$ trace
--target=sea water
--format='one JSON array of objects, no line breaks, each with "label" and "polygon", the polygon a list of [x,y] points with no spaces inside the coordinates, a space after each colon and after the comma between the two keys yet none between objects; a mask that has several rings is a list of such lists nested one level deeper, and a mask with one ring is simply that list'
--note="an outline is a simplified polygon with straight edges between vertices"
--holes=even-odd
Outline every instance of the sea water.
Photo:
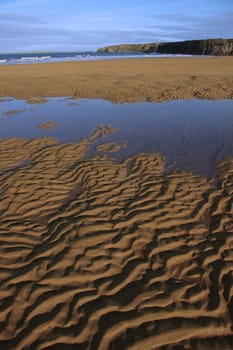
[{"label": "sea water", "polygon": [[83,52],[45,52],[23,53],[0,54],[0,65],[23,64],[54,62],[75,61],[112,60],[111,59],[137,58],[164,57],[189,57],[192,55],[170,54],[148,53],[134,52],[136,53],[125,53],[123,52],[119,53],[99,52],[89,51]]}]

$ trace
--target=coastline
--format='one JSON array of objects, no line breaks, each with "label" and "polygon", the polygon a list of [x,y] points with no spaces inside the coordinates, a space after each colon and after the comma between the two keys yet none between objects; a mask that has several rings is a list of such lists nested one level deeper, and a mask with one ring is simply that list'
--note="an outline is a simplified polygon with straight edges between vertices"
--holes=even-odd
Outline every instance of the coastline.
[{"label": "coastline", "polygon": [[67,62],[35,64],[0,66],[0,97],[14,97],[18,99],[27,99],[35,97],[51,97],[70,96],[76,98],[95,98],[108,100],[119,103],[124,102],[152,101],[156,102],[177,99],[188,99],[192,98],[213,99],[233,98],[233,75],[232,71],[233,57],[179,57],[127,59],[104,61]]}]

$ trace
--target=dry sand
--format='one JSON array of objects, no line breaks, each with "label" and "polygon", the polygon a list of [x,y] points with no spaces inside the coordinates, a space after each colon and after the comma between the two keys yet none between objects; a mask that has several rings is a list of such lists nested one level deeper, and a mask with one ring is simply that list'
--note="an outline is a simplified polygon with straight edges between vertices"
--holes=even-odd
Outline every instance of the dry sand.
[{"label": "dry sand", "polygon": [[71,62],[40,64],[0,66],[0,96],[4,97],[9,96],[26,99],[37,97],[64,96],[72,96],[76,98],[100,98],[120,102],[128,102],[145,100],[152,101],[162,101],[171,99],[190,98],[207,98],[211,99],[224,98],[233,98],[233,57],[201,57],[193,58],[155,58],[84,62]]},{"label": "dry sand", "polygon": [[[233,337],[233,160],[222,161],[218,166],[218,178],[216,182],[184,172],[164,174],[164,160],[160,154],[139,154],[119,164],[114,162],[104,154],[113,148],[117,151],[122,145],[101,143],[100,155],[90,158],[85,157],[90,144],[117,130],[109,125],[102,125],[87,139],[75,144],[59,144],[55,139],[45,138],[30,140],[17,138],[0,140],[0,344],[2,350],[64,350],[140,350],[215,349],[232,350]],[[28,98],[36,96],[67,95],[108,98],[117,101],[141,100],[145,94],[154,100],[176,97],[232,97],[232,78],[229,74],[232,58],[197,58],[193,59],[169,59],[102,62],[69,63],[4,67],[0,67],[0,91],[2,95]]]}]

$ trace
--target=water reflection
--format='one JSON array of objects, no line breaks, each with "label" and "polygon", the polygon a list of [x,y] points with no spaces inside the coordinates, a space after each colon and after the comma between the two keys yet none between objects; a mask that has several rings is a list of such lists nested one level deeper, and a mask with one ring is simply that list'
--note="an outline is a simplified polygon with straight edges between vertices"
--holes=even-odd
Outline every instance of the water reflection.
[{"label": "water reflection", "polygon": [[[96,152],[96,147],[104,142],[127,144],[127,147],[121,147],[110,153],[111,157],[115,157],[118,161],[139,152],[160,152],[166,157],[166,170],[187,170],[197,174],[212,176],[215,170],[215,162],[233,155],[233,100],[214,101],[200,100],[185,100],[157,103],[114,104],[108,101],[96,100],[73,100],[66,98],[53,98],[44,103],[28,103],[24,101],[9,99],[2,100],[0,104],[0,138],[17,137],[33,138],[38,137],[55,137],[61,142],[75,142],[89,135],[98,124],[110,124],[118,128],[117,132],[108,136],[104,141],[100,140],[91,146],[89,154],[91,155]],[[57,126],[54,128],[43,128],[39,126],[49,123]]]}]

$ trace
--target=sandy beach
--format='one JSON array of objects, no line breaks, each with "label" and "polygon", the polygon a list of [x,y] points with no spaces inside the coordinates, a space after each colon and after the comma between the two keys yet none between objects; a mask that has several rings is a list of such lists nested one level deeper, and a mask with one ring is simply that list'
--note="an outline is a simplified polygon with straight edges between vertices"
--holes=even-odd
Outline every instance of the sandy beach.
[{"label": "sandy beach", "polygon": [[[141,153],[117,163],[105,154],[106,150],[113,153],[128,145],[105,142],[106,136],[118,130],[110,125],[102,125],[86,138],[76,143],[59,144],[54,138],[25,139],[19,138],[0,140],[0,338],[0,349],[23,350],[27,349],[44,350],[76,349],[81,350],[140,350],[211,349],[231,350],[233,342],[233,170],[233,159],[222,160],[217,166],[217,178],[213,180],[182,171],[164,173],[164,157],[158,153]],[[233,98],[233,57],[173,58],[21,65],[0,67],[0,96],[27,99],[37,97],[66,96],[109,99],[115,102],[156,101],[184,98],[206,98],[210,99]],[[90,145],[100,139],[99,154],[90,158],[86,156]]]},{"label": "sandy beach", "polygon": [[101,98],[115,102],[156,101],[163,101],[173,99],[195,98],[212,99],[233,98],[233,57],[201,57],[171,58],[157,58],[80,62],[49,63],[24,65],[0,66],[0,96],[4,97],[9,96],[24,99],[37,97],[66,96],[72,96],[76,98]]}]

